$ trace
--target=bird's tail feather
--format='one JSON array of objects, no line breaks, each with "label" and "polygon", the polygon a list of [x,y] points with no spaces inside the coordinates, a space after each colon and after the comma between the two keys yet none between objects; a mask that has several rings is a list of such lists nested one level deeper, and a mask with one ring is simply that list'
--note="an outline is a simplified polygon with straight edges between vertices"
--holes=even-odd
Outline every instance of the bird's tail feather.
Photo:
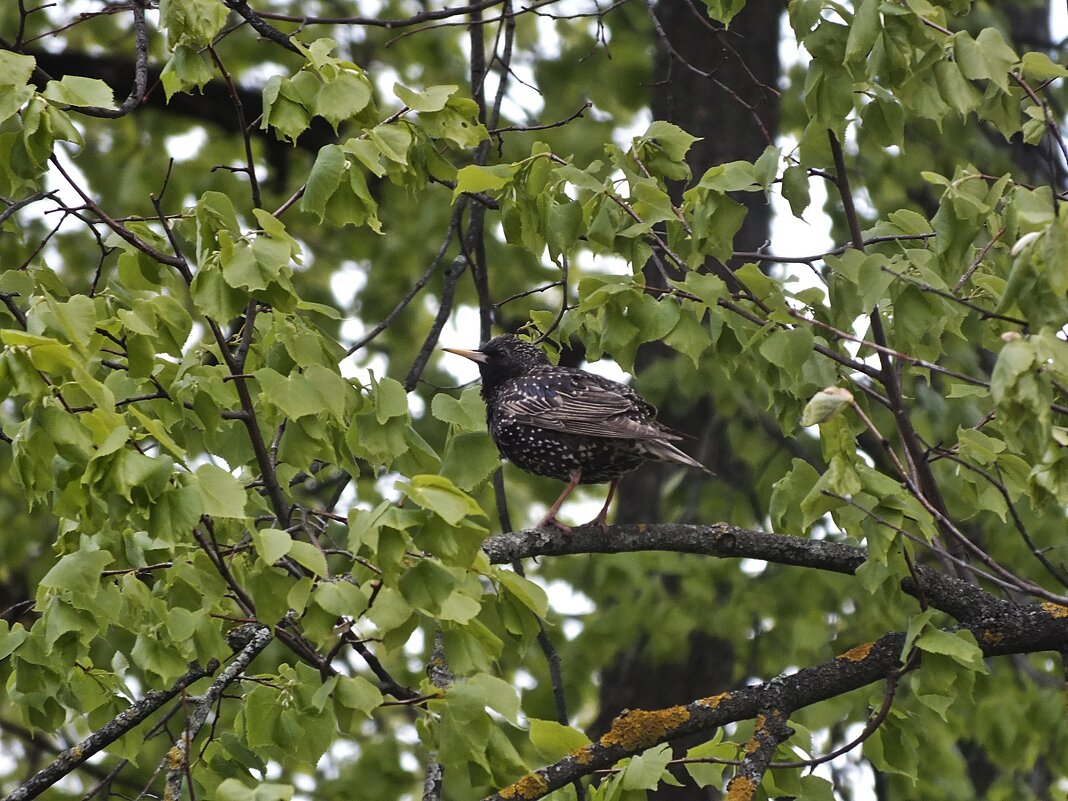
[{"label": "bird's tail feather", "polygon": [[650,458],[659,461],[678,463],[699,469],[708,474],[713,475],[712,471],[669,442],[661,440],[643,442],[645,451]]}]

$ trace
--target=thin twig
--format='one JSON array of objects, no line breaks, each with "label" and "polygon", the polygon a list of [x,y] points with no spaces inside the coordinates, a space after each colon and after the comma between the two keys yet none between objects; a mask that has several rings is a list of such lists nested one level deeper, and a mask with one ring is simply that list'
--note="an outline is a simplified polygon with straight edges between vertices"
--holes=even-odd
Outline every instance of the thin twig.
[{"label": "thin twig", "polygon": [[143,100],[146,92],[148,75],[148,61],[147,54],[148,48],[147,29],[145,17],[145,0],[133,0],[129,7],[133,13],[135,44],[134,83],[128,96],[118,108],[108,108],[92,106],[70,106],[71,110],[89,116],[113,119],[122,117],[134,110]]}]

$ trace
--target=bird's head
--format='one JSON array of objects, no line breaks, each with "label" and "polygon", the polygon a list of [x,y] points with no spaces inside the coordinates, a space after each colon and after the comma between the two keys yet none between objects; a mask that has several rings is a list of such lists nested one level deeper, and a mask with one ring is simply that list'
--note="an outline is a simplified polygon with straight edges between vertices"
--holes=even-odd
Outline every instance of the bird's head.
[{"label": "bird's head", "polygon": [[443,350],[465,357],[477,363],[483,380],[483,394],[488,395],[498,386],[507,380],[521,376],[537,367],[551,365],[548,359],[540,348],[511,334],[505,334],[493,338],[475,350],[443,348]]}]

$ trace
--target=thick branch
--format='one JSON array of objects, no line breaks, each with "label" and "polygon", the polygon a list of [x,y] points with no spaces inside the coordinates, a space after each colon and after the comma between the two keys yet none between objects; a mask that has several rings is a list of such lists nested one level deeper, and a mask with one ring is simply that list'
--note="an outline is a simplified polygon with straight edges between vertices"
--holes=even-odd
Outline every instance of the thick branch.
[{"label": "thick branch", "polygon": [[[503,564],[527,557],[598,553],[620,553],[640,551],[670,551],[728,558],[751,558],[779,564],[807,567],[850,575],[867,559],[867,551],[859,546],[749,530],[726,524],[698,525],[674,524],[611,525],[606,533],[596,526],[578,527],[568,534],[553,528],[533,529],[491,536],[482,544],[492,563]],[[917,571],[929,604],[960,621],[972,621],[1002,614],[1008,609],[1018,609],[1016,605],[996,598],[978,588],[938,571],[918,566]],[[901,583],[906,592],[916,595],[915,584],[909,578]]]},{"label": "thick branch", "polygon": [[[655,745],[689,735],[708,732],[732,722],[757,718],[766,710],[777,708],[795,710],[836,697],[886,678],[900,669],[900,655],[906,639],[903,633],[888,633],[874,642],[861,645],[825,662],[766,682],[656,711],[628,710],[616,718],[608,732],[598,740],[541,769],[488,797],[485,801],[502,801],[515,798],[537,799],[582,777],[611,766],[621,759],[635,755]],[[1068,608],[1047,606],[1022,607],[1005,603],[1004,614],[968,626],[986,657],[1059,649],[1068,642]]]}]

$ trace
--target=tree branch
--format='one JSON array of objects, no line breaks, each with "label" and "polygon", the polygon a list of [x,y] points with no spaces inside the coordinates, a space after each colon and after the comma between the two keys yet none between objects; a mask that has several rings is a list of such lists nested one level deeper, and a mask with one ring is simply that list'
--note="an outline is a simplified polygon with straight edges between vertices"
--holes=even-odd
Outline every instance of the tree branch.
[{"label": "tree branch", "polygon": [[273,638],[270,627],[255,624],[247,624],[230,632],[227,638],[232,647],[241,648],[235,658],[211,684],[203,694],[189,699],[192,704],[192,708],[181,736],[164,758],[163,766],[167,771],[165,798],[180,799],[182,782],[188,767],[189,747],[206,721],[209,713],[227,687],[235,681],[257,655],[269,644]]},{"label": "tree branch", "polygon": [[225,5],[246,20],[253,29],[263,37],[298,55],[302,55],[301,51],[290,41],[290,37],[272,26],[251,9],[245,0],[224,0]]},{"label": "tree branch", "polygon": [[144,697],[78,744],[64,751],[50,764],[14,790],[4,801],[28,801],[43,792],[98,752],[141,723],[157,710],[197,680],[210,675],[218,668],[218,662],[213,659],[204,668],[196,661],[169,689],[149,692]]},{"label": "tree branch", "polygon": [[[697,554],[726,558],[749,558],[852,575],[867,558],[867,552],[863,547],[780,534],[754,531],[727,524],[693,525],[667,524],[610,525],[606,533],[593,525],[576,528],[569,534],[553,528],[533,529],[490,536],[482,545],[493,564],[508,563],[521,558],[575,554],[663,551]],[[1005,613],[1005,610],[1019,608],[1014,604],[994,597],[979,588],[934,569],[918,566],[916,570],[930,605],[965,623]],[[916,596],[917,590],[911,578],[901,582],[905,592]]]},{"label": "tree branch", "polygon": [[[533,801],[582,777],[611,766],[621,759],[635,755],[655,745],[689,735],[705,733],[733,722],[758,718],[766,709],[797,710],[882,680],[899,670],[905,635],[896,631],[854,648],[827,661],[766,682],[696,700],[687,704],[654,711],[627,710],[614,720],[610,729],[598,740],[490,795],[484,801],[502,801],[517,798]],[[986,657],[1061,649],[1068,641],[1068,608],[1019,607],[1008,603],[1004,614],[968,625]],[[786,733],[781,728],[775,733],[768,732],[768,746]],[[760,766],[754,759],[750,773],[755,777]],[[752,797],[750,792],[738,798]]]},{"label": "tree branch", "polygon": [[71,110],[89,116],[113,119],[123,117],[139,106],[145,95],[148,83],[148,62],[147,58],[148,44],[144,4],[144,0],[133,0],[131,9],[134,17],[135,52],[133,85],[128,96],[118,108],[110,108],[86,106],[72,106]]},{"label": "tree branch", "polygon": [[[775,703],[783,699],[769,698],[770,705],[756,717],[754,733],[745,748],[746,754],[738,770],[727,785],[727,797],[733,801],[750,801],[754,796],[778,746],[786,742],[795,732],[787,723],[788,711],[781,703]],[[774,695],[777,688],[775,680],[768,683],[768,696]]]}]

